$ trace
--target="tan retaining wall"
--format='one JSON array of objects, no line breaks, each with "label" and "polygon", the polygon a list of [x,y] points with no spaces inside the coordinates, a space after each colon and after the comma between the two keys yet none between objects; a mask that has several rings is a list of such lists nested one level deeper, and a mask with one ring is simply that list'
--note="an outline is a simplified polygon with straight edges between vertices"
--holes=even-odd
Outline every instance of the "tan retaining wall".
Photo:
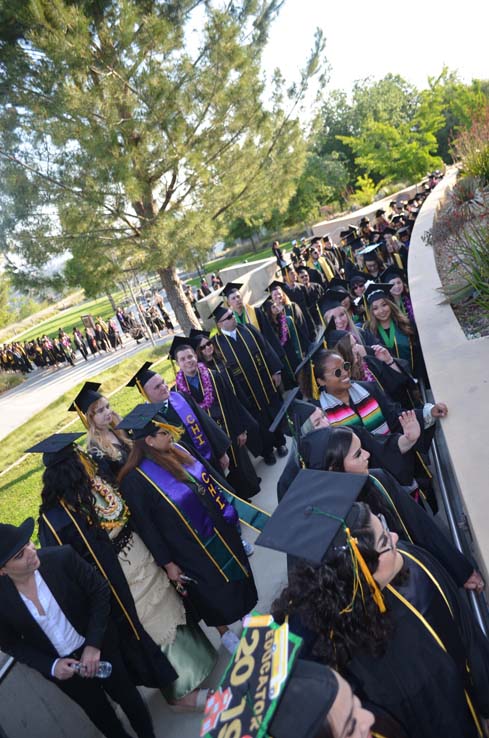
[{"label": "tan retaining wall", "polygon": [[449,416],[441,422],[457,481],[471,528],[480,562],[488,573],[489,564],[489,337],[471,340],[467,339],[450,306],[442,303],[441,283],[436,266],[433,248],[422,241],[423,234],[431,229],[436,208],[447,187],[453,186],[457,172],[453,168],[426,200],[415,223],[409,250],[408,272],[412,301],[423,352],[435,400],[448,402]]}]

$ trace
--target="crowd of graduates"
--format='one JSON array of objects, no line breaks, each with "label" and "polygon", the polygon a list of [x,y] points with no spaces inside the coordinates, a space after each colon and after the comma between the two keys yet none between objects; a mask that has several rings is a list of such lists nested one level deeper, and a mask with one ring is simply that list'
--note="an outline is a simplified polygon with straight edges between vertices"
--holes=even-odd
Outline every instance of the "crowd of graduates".
[{"label": "crowd of graduates", "polygon": [[[378,210],[373,225],[365,220],[342,231],[339,245],[324,236],[294,244],[290,263],[276,244],[277,275],[257,305],[244,302],[239,282],[220,286],[222,301],[212,312],[217,332],[198,329],[173,337],[169,354],[176,374],[173,390],[148,362],[126,384],[134,389],[135,408],[121,419],[96,383],[87,382],[67,409],[80,415],[87,431],[86,446],[79,445],[80,434],[55,434],[27,450],[42,454],[44,469],[38,525],[42,548],[37,554],[29,540],[35,521],[17,527],[4,525],[0,545],[0,619],[0,647],[41,672],[80,705],[105,736],[127,736],[104,692],[120,703],[139,738],[155,736],[147,710],[134,695],[133,685],[157,686],[174,710],[205,710],[201,736],[343,737],[425,738],[486,736],[489,714],[489,644],[469,611],[463,589],[481,593],[485,586],[476,563],[456,549],[434,514],[438,510],[428,456],[437,420],[447,416],[447,404],[422,402],[418,382],[428,381],[417,337],[406,272],[409,235],[428,188],[406,203],[392,202],[390,214]],[[287,553],[287,577],[268,614],[252,614],[259,597],[250,560],[255,548],[243,536],[243,525],[259,534],[255,544]],[[69,620],[69,606],[60,602],[52,579],[68,555],[80,575],[74,579],[88,616],[73,623],[79,637],[54,638],[41,617],[55,601]],[[277,504],[271,516],[253,502],[261,487],[260,462],[274,466],[278,457],[288,457],[277,487]],[[214,694],[200,687],[216,663],[216,652],[200,624],[214,628],[232,660]],[[113,676],[103,681],[72,676],[76,666],[83,677],[93,677],[100,658],[114,661]],[[18,612],[22,599],[47,638]],[[112,606],[95,618],[97,596]],[[241,620],[244,627],[241,637],[230,626]],[[87,565],[95,584],[83,574]]]}]

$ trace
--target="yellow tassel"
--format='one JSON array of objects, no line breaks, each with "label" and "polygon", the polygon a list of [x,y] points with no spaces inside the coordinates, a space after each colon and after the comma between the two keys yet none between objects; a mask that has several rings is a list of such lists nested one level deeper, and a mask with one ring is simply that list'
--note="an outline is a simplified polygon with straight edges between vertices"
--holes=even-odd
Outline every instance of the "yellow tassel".
[{"label": "yellow tassel", "polygon": [[86,416],[77,404],[74,401],[74,406],[85,428],[88,430],[89,427],[87,418]]},{"label": "yellow tassel", "polygon": [[144,390],[143,386],[140,380],[138,379],[136,379],[136,385],[140,393],[147,402],[150,402],[148,397]]},{"label": "yellow tassel", "polygon": [[318,385],[315,377],[313,364],[311,361],[310,365],[311,377],[311,381],[312,399],[317,400],[319,399],[320,394]]},{"label": "yellow tassel", "polygon": [[382,594],[365,561],[357,545],[357,539],[351,536],[349,528],[345,529],[348,544],[349,544],[364,576],[372,592],[373,598],[380,612],[382,613],[386,612],[386,608]]},{"label": "yellow tassel", "polygon": [[96,466],[92,459],[79,447],[76,449],[78,453],[79,459],[87,474],[87,475],[92,480],[96,472]]},{"label": "yellow tassel", "polygon": [[177,427],[164,422],[153,420],[152,423],[156,426],[165,430],[171,435],[174,441],[179,441],[184,434],[184,430],[181,426]]}]

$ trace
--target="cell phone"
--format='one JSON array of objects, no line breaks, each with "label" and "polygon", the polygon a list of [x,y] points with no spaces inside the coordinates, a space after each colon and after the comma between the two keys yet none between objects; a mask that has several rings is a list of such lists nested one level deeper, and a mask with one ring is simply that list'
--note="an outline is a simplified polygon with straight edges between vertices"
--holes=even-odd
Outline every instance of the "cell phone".
[{"label": "cell phone", "polygon": [[198,584],[198,582],[194,579],[184,574],[181,574],[180,577],[181,580],[188,583]]}]

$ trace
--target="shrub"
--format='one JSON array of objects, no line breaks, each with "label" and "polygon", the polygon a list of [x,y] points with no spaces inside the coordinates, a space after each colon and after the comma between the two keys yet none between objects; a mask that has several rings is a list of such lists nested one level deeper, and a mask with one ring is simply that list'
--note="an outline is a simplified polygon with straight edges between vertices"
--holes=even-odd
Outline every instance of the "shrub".
[{"label": "shrub", "polygon": [[489,103],[474,119],[469,129],[461,132],[454,141],[452,145],[452,154],[454,161],[460,161],[464,174],[471,176],[480,178],[484,185],[489,185]]}]

